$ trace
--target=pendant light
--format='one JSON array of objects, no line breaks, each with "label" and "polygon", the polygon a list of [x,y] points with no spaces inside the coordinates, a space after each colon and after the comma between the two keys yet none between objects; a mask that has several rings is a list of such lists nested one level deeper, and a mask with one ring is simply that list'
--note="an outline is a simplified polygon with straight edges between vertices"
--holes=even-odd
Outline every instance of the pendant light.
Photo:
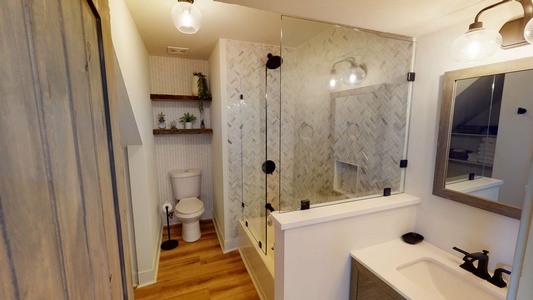
[{"label": "pendant light", "polygon": [[200,29],[202,18],[200,11],[194,4],[194,0],[178,0],[178,3],[175,4],[171,12],[171,14],[174,24],[179,31],[185,34],[194,34]]}]

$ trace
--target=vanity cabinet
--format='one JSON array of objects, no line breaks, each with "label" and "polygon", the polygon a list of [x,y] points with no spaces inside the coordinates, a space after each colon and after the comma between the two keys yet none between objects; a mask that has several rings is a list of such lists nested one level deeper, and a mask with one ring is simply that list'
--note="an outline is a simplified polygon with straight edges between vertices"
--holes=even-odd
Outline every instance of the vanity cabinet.
[{"label": "vanity cabinet", "polygon": [[362,265],[356,260],[352,258],[351,280],[350,285],[350,300],[404,300],[406,299]]}]

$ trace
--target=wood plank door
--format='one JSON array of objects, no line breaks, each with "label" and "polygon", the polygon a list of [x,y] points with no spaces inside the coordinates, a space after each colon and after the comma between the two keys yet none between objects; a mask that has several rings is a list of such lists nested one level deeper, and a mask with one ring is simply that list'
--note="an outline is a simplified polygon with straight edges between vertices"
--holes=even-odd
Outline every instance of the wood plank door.
[{"label": "wood plank door", "polygon": [[103,0],[8,0],[0,2],[0,55],[2,62],[0,89],[0,272],[0,299],[126,299],[131,293],[131,281],[125,256],[127,244],[122,231],[121,203],[122,195],[120,151],[114,151],[114,145],[118,145],[118,127],[112,117],[116,110],[116,104],[106,74],[113,74],[112,64],[104,61],[111,51],[107,2]]}]

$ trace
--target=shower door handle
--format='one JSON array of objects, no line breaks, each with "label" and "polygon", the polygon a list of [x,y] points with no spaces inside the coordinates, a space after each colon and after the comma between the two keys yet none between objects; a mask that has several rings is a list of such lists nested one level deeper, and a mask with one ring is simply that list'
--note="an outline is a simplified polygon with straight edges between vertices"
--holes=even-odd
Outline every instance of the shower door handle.
[{"label": "shower door handle", "polygon": [[276,167],[276,165],[273,161],[269,160],[266,160],[262,165],[262,171],[266,174],[271,174],[275,171]]},{"label": "shower door handle", "polygon": [[265,206],[265,208],[269,210],[270,212],[274,212],[275,210],[271,204],[269,203],[268,202]]}]

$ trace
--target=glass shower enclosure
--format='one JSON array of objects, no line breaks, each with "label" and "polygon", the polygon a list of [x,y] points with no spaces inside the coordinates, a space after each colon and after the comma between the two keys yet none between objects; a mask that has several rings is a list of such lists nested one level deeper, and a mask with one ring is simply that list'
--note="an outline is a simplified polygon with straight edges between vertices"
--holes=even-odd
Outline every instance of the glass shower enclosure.
[{"label": "glass shower enclosure", "polygon": [[266,53],[259,59],[265,63],[240,76],[241,100],[239,106],[240,114],[242,189],[242,217],[263,252],[267,254],[267,217],[270,211],[290,212],[301,209],[303,200],[309,201],[312,209],[316,207],[383,196],[403,192],[407,151],[407,140],[412,82],[407,78],[413,67],[414,42],[408,37],[372,32],[313,21],[282,16],[282,39],[278,56]]}]

